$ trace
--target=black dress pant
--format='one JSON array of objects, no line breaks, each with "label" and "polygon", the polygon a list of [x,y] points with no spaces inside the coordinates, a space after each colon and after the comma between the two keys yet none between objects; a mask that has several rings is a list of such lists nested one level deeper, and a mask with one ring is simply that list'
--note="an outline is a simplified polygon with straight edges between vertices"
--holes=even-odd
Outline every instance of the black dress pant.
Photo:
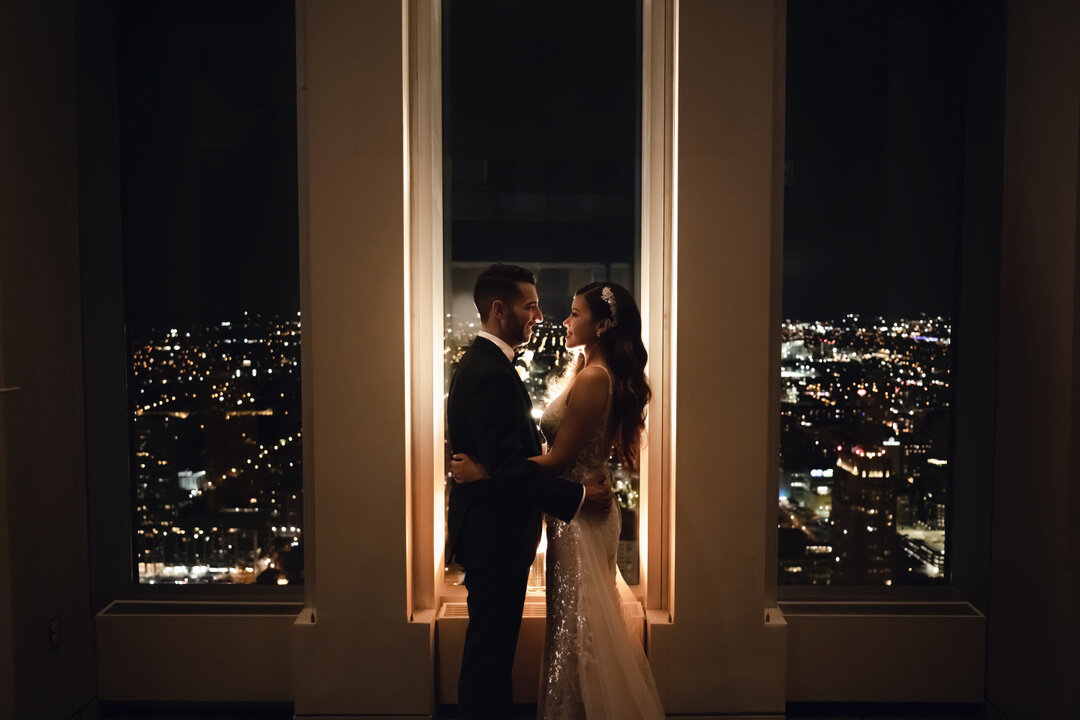
[{"label": "black dress pant", "polygon": [[460,720],[506,720],[512,716],[512,669],[520,627],[529,570],[529,566],[491,569],[466,569],[465,582],[468,592],[469,623],[466,634],[458,690]]}]

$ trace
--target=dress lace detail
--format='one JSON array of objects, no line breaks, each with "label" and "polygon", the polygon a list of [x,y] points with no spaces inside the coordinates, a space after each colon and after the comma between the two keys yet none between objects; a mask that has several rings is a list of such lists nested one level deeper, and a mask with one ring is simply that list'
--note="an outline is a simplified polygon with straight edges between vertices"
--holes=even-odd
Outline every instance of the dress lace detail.
[{"label": "dress lace detail", "polygon": [[[578,516],[568,523],[547,515],[547,626],[538,713],[539,720],[662,720],[665,716],[658,698],[653,677],[639,640],[632,636],[629,618],[624,616],[617,584],[625,585],[617,569],[616,558],[621,522],[617,507],[604,517]],[[609,395],[603,418],[572,469],[563,476],[582,484],[599,471],[611,482],[608,460],[609,443],[604,443],[611,397],[609,372]],[[550,403],[539,424],[549,446],[553,444],[565,412],[571,387]]]}]

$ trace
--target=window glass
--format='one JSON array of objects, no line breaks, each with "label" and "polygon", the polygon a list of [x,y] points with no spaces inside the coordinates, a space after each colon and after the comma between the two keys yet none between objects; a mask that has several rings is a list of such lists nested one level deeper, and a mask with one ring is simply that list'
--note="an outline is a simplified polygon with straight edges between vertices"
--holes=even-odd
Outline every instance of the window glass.
[{"label": "window glass", "polygon": [[298,232],[297,207],[294,3],[262,0],[148,2],[124,0],[117,6],[124,285],[128,346],[134,570],[139,583],[252,583],[281,585],[303,582]]},{"label": "window glass", "polygon": [[956,2],[904,1],[865,3],[811,0],[791,0],[788,5],[783,325],[781,329],[781,473],[779,507],[779,580],[780,584],[888,585],[938,583],[947,577],[946,537],[951,466],[952,322],[956,259],[961,230],[962,76]]},{"label": "window glass", "polygon": [[[443,7],[443,100],[446,381],[480,326],[471,291],[477,275],[493,261],[526,266],[536,274],[543,319],[517,366],[532,396],[537,417],[553,395],[571,357],[561,322],[568,315],[573,292],[591,281],[610,280],[624,284],[639,300],[640,214],[640,4],[618,0],[535,4],[444,0]],[[624,525],[620,567],[630,583],[637,582],[637,475],[615,468]],[[542,562],[534,566],[533,586],[543,585]],[[460,569],[448,568],[448,582],[460,582]]]}]

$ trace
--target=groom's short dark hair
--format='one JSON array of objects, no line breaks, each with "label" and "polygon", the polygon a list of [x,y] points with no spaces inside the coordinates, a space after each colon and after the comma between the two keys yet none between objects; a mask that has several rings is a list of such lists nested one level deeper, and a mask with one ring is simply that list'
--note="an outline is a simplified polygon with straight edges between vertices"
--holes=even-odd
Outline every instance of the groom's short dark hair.
[{"label": "groom's short dark hair", "polygon": [[474,287],[474,301],[482,322],[487,322],[493,302],[497,299],[509,304],[518,299],[521,293],[518,283],[536,284],[535,276],[531,271],[518,266],[500,263],[495,263],[486,268],[478,278]]}]

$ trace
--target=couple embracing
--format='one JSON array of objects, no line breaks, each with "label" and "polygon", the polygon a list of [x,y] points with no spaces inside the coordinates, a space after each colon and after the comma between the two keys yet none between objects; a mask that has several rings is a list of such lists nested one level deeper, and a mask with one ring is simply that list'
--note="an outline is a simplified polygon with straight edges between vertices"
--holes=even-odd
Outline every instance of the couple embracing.
[{"label": "couple embracing", "polygon": [[652,720],[664,717],[648,662],[639,643],[629,635],[616,586],[616,553],[621,520],[612,496],[609,457],[635,468],[650,390],[643,371],[647,357],[641,338],[641,316],[630,292],[615,283],[592,283],[577,291],[566,325],[566,347],[580,349],[569,385],[546,409],[539,423],[548,447],[545,454],[532,415],[532,403],[513,365],[514,348],[528,342],[534,324],[542,320],[534,277],[528,269],[496,263],[485,270],[476,282],[474,298],[483,326],[451,379],[447,408],[454,481],[449,504],[447,560],[454,559],[465,569],[469,616],[459,684],[459,709],[462,720],[509,720],[512,701],[511,673],[530,567],[539,541],[543,513],[548,522],[546,632],[538,716],[542,720]]}]

